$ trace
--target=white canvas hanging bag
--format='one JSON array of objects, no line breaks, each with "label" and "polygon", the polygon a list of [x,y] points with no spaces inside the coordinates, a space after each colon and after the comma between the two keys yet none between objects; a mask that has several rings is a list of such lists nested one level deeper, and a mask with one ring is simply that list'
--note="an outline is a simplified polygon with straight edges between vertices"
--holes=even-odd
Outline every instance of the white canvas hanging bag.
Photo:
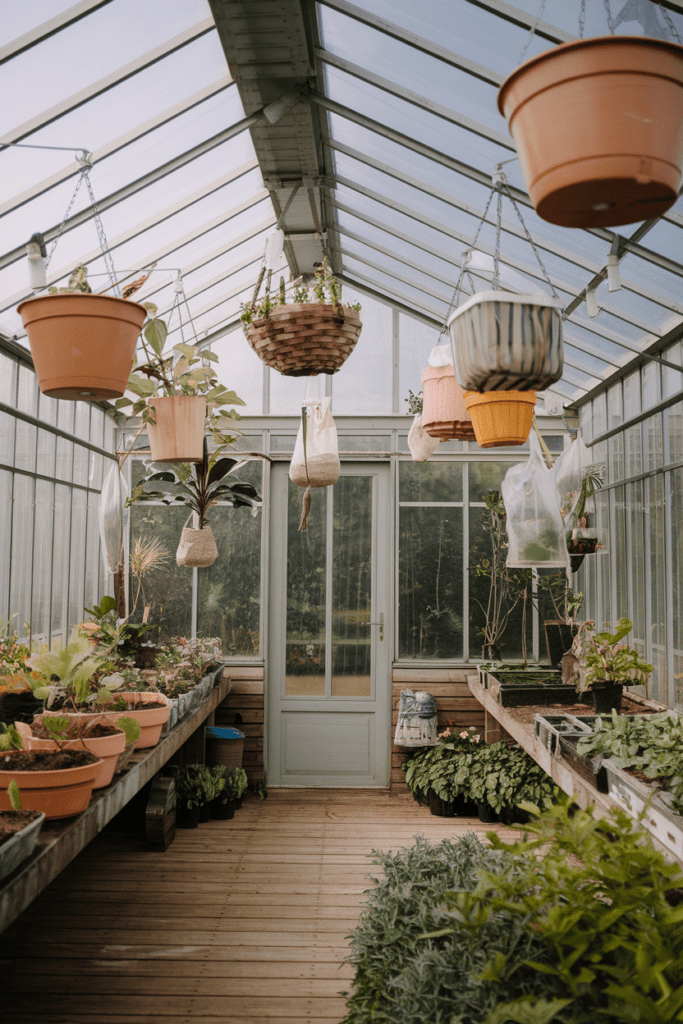
[{"label": "white canvas hanging bag", "polygon": [[186,525],[189,521],[189,517],[182,530],[180,542],[176,554],[176,562],[178,566],[195,567],[207,567],[213,564],[218,556],[218,549],[210,526],[206,523],[202,529],[190,528]]},{"label": "white canvas hanging bag", "polygon": [[416,414],[408,435],[408,444],[414,462],[423,462],[428,460],[431,455],[436,451],[440,443],[440,439],[429,435],[424,429],[422,425],[422,414]]},{"label": "white canvas hanging bag", "polygon": [[307,531],[312,487],[324,487],[332,485],[338,480],[340,473],[337,432],[330,408],[332,398],[307,398],[302,402],[302,417],[290,466],[289,478],[298,486],[305,488],[300,526],[299,531]]}]

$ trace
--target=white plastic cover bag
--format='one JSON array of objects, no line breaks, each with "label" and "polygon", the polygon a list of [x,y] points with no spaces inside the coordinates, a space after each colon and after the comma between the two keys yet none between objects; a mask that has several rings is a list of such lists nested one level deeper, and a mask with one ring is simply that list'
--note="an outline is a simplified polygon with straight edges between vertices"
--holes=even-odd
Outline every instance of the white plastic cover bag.
[{"label": "white plastic cover bag", "polygon": [[[324,487],[335,483],[340,476],[337,430],[330,410],[331,398],[325,397],[321,399],[306,399],[302,404],[302,423],[299,428],[290,467],[289,477],[298,487]],[[304,451],[304,432],[303,417],[304,409],[306,416],[306,434]]]},{"label": "white plastic cover bag", "polygon": [[408,436],[408,443],[414,462],[425,462],[434,453],[439,446],[440,442],[440,438],[431,436],[423,429],[422,422],[422,415],[418,413],[415,417]]},{"label": "white plastic cover bag", "polygon": [[453,365],[453,357],[451,344],[438,344],[432,349],[427,363],[430,367],[437,368],[445,366]]},{"label": "white plastic cover bag", "polygon": [[561,508],[565,510],[565,516],[568,522],[579,497],[583,477],[588,467],[592,462],[592,454],[579,435],[563,451],[557,459],[552,469],[556,484]]},{"label": "white plastic cover bag", "polygon": [[104,480],[99,503],[99,529],[104,562],[105,578],[112,574],[114,595],[117,602],[117,618],[126,618],[125,586],[125,568],[124,539],[128,532],[129,510],[124,506],[129,491],[120,471],[118,462],[113,462]]},{"label": "white plastic cover bag", "polygon": [[526,462],[511,467],[506,474],[501,486],[502,497],[505,505],[509,550],[506,563],[508,567],[525,567],[562,568],[569,569],[570,565],[559,501],[553,470],[546,467],[538,439],[533,431],[530,436],[530,455]]}]

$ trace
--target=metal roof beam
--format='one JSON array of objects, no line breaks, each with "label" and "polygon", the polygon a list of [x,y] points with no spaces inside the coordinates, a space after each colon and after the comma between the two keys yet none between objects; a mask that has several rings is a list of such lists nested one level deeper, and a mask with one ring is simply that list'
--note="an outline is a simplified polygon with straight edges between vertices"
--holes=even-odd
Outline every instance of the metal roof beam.
[{"label": "metal roof beam", "polygon": [[[131,130],[110,143],[93,152],[91,156],[93,165],[98,163],[160,127],[168,123],[234,84],[229,74],[153,118]],[[64,182],[69,178],[81,172],[81,164],[74,162],[41,182],[37,183],[17,196],[0,205],[0,217],[18,208]]]},{"label": "metal roof beam", "polygon": [[557,44],[575,40],[577,37],[549,23],[542,21],[535,23],[535,17],[527,12],[514,7],[499,0],[466,0],[471,4],[487,11],[521,28],[533,29],[535,35]]},{"label": "metal roof beam", "polygon": [[74,5],[53,18],[35,27],[26,33],[1,47],[0,48],[0,64],[4,63],[54,35],[95,11],[113,1],[111,0],[81,0],[81,2]]},{"label": "metal roof beam", "polygon": [[119,69],[45,111],[21,125],[5,133],[0,141],[0,150],[8,143],[17,142],[50,124],[94,98],[111,89],[211,31],[216,30],[213,19],[209,18],[169,40]]},{"label": "metal roof beam", "polygon": [[314,51],[316,57],[325,63],[383,91],[396,98],[409,103],[421,109],[497,144],[509,151],[516,153],[516,149],[510,137],[485,126],[455,111],[407,89],[327,51],[317,46]]}]

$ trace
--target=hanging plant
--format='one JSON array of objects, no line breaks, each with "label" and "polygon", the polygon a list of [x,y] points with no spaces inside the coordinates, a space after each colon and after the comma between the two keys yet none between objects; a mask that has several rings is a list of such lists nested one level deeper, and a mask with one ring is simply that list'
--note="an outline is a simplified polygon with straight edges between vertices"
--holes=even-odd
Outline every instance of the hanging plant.
[{"label": "hanging plant", "polygon": [[322,265],[316,272],[312,300],[306,287],[299,287],[293,293],[293,302],[288,304],[284,279],[280,278],[280,286],[275,301],[270,297],[270,271],[267,280],[265,296],[257,303],[257,296],[263,276],[262,270],[251,304],[243,304],[242,323],[249,344],[266,365],[287,376],[308,376],[320,373],[332,374],[338,371],[354,349],[363,327],[359,317],[360,304],[343,305],[341,301],[341,285],[333,274],[326,255]]},{"label": "hanging plant", "polygon": [[[126,508],[137,501],[153,501],[169,505],[179,503],[188,508],[195,517],[195,528],[184,527],[176,557],[177,564],[188,566],[209,566],[216,560],[218,553],[212,531],[207,519],[208,510],[220,501],[229,503],[234,507],[249,507],[255,516],[261,499],[252,484],[240,481],[227,483],[225,478],[245,464],[245,460],[238,461],[221,455],[227,445],[223,445],[209,454],[206,436],[203,441],[203,458],[198,464],[181,464],[175,470],[149,471],[126,502]],[[150,484],[161,485],[161,489],[150,489]]]},{"label": "hanging plant", "polygon": [[[606,3],[610,36],[575,40],[535,56],[520,66],[501,84],[497,106],[506,119],[515,142],[527,190],[539,217],[559,226],[586,228],[615,226],[648,220],[663,215],[678,198],[683,160],[683,47],[665,40],[640,36],[615,37],[615,24]],[[680,41],[670,17],[663,12],[671,32]]]}]

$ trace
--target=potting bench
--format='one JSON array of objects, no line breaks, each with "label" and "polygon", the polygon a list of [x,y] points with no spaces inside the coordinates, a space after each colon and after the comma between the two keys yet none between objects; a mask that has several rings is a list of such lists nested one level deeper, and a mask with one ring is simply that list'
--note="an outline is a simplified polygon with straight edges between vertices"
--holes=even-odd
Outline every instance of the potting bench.
[{"label": "potting bench", "polygon": [[194,738],[196,743],[193,755],[197,760],[203,748],[203,726],[230,691],[232,679],[226,668],[220,682],[198,708],[182,720],[162,738],[156,746],[134,754],[130,767],[109,786],[94,793],[88,807],[82,814],[70,819],[49,821],[44,824],[36,851],[23,865],[0,886],[0,932],[19,916],[29,905],[78,854],[133,798],[160,770],[179,749]]}]

